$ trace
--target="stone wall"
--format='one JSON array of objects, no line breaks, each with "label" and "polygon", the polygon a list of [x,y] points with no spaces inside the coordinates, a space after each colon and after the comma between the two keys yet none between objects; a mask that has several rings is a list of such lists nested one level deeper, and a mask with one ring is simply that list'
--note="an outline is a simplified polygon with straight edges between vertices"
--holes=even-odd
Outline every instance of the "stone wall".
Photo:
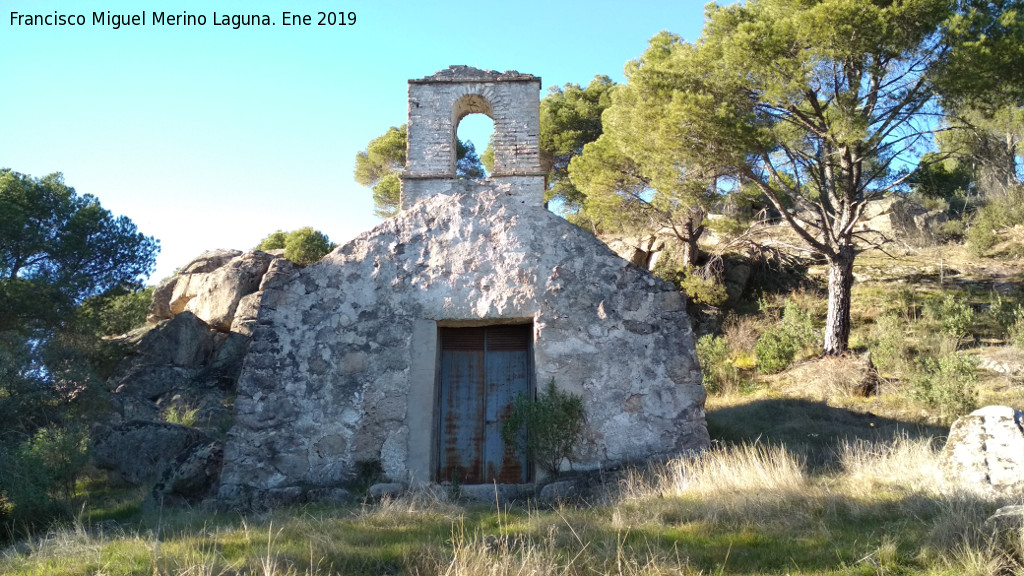
[{"label": "stone wall", "polygon": [[469,193],[438,195],[421,201],[341,247],[320,261],[265,291],[252,342],[237,388],[236,421],[225,448],[220,497],[229,501],[248,503],[299,499],[309,490],[339,485],[352,478],[357,460],[380,460],[387,475],[396,480],[431,481],[437,453],[435,370],[438,326],[532,321],[534,329],[534,363],[538,387],[553,377],[562,389],[582,395],[588,417],[585,437],[573,463],[576,468],[592,468],[705,448],[709,442],[703,411],[705,396],[684,297],[669,285],[612,253],[602,242],[551,213],[517,198],[511,184],[497,179]]}]

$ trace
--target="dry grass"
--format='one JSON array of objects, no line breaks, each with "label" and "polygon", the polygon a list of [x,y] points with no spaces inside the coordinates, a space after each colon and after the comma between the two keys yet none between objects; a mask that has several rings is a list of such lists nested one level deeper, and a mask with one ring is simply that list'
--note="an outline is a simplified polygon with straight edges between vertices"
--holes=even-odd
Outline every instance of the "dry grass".
[{"label": "dry grass", "polygon": [[868,377],[868,368],[865,360],[857,357],[844,356],[842,357],[828,357],[800,364],[787,373],[786,384],[780,388],[787,395],[823,402],[849,397],[857,386]]},{"label": "dry grass", "polygon": [[727,499],[755,494],[768,494],[775,495],[807,489],[807,481],[801,462],[783,448],[748,444],[738,446],[724,447],[694,456],[675,459],[665,464],[652,466],[643,474],[635,474],[627,479],[623,487],[623,498],[628,499],[687,497]]},{"label": "dry grass", "polygon": [[[839,450],[840,467],[825,475],[809,475],[801,458],[783,448],[751,443],[717,449],[626,474],[613,499],[599,507],[503,509],[464,507],[428,490],[347,509],[284,513],[213,527],[199,525],[174,531],[101,534],[75,526],[7,550],[0,560],[0,572],[7,574],[185,574],[206,576],[375,574],[512,575],[568,576],[602,574],[636,575],[754,573],[1005,574],[1023,569],[1024,529],[1014,524],[996,531],[985,521],[1004,500],[983,498],[957,490],[942,480],[937,442],[903,437],[889,443],[850,442]],[[370,559],[355,557],[360,553],[374,554]]]},{"label": "dry grass", "polygon": [[399,496],[386,496],[376,503],[364,502],[356,517],[370,525],[392,527],[401,526],[414,519],[418,521],[426,519],[434,521],[455,522],[465,513],[463,508],[451,502],[446,492],[440,486],[424,487],[407,491]]},{"label": "dry grass", "polygon": [[598,574],[624,576],[696,575],[704,573],[694,568],[680,555],[659,550],[654,546],[634,546],[628,543],[626,535],[622,533],[593,539],[578,533],[567,523],[563,528],[572,536],[567,539],[553,528],[542,538],[530,538],[503,536],[494,537],[478,533],[467,535],[463,527],[458,527],[452,537],[450,550],[437,550],[419,558],[409,566],[409,572],[416,575],[473,576],[481,575],[498,576],[578,576]]},{"label": "dry grass", "polygon": [[843,484],[843,492],[852,497],[863,500],[891,490],[933,497],[939,497],[950,492],[952,488],[944,479],[939,462],[941,443],[934,438],[912,439],[904,435],[891,442],[872,442],[860,441],[843,443],[839,451],[839,460],[843,473],[837,477]]},{"label": "dry grass", "polygon": [[750,316],[744,316],[730,315],[724,321],[722,325],[722,334],[728,341],[734,352],[742,352],[752,356],[757,340],[761,333],[762,329],[757,318]]}]

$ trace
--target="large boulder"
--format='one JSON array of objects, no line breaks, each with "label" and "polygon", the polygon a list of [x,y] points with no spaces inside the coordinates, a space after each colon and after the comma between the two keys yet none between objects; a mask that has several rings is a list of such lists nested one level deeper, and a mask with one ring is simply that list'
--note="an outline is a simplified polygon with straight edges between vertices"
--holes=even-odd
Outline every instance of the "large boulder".
[{"label": "large boulder", "polygon": [[223,445],[219,442],[210,442],[195,446],[193,449],[181,452],[170,465],[165,468],[159,480],[150,493],[156,504],[174,506],[198,504],[215,493],[223,462]]},{"label": "large boulder", "polygon": [[124,482],[134,485],[144,484],[156,481],[168,466],[182,454],[200,444],[212,442],[212,438],[194,428],[165,422],[129,421],[111,427],[94,430],[93,458],[97,467],[113,471]]},{"label": "large boulder", "polygon": [[197,284],[195,297],[188,301],[185,309],[192,312],[216,329],[222,331],[230,331],[235,312],[241,298],[258,290],[274,256],[263,251],[252,251],[241,255],[214,271],[192,280]]},{"label": "large boulder", "polygon": [[858,225],[858,230],[877,236],[873,240],[880,242],[900,240],[919,243],[931,239],[939,225],[946,221],[945,213],[942,209],[929,210],[911,199],[899,196],[893,196],[868,203]]},{"label": "large boulder", "polygon": [[138,338],[133,357],[144,359],[146,363],[153,364],[168,365],[186,368],[199,368],[208,364],[215,355],[217,347],[217,332],[191,312],[186,312],[178,315],[167,321],[159,324],[143,334]]},{"label": "large boulder", "polygon": [[242,254],[242,251],[221,249],[205,252],[184,266],[172,277],[164,282],[155,289],[149,318],[152,323],[164,319],[168,319],[182,312],[190,299],[196,296],[197,287],[192,284],[193,276],[198,280],[204,275],[217,269],[226,264],[234,258]]},{"label": "large boulder", "polygon": [[95,431],[95,463],[126,483],[137,485],[158,482],[152,491],[153,501],[169,505],[198,503],[215,492],[223,459],[223,444],[218,440],[232,420],[234,387],[246,355],[260,307],[263,289],[288,279],[296,268],[278,252],[219,250],[202,254],[156,290],[150,317],[151,325],[120,337],[119,342],[130,351],[107,382],[121,411],[111,417],[115,424]]},{"label": "large boulder", "polygon": [[[122,409],[122,414],[126,419],[137,418],[150,411],[145,409],[139,410],[138,403],[156,402],[163,396],[174,390],[188,386],[218,358],[228,355],[223,352],[225,336],[212,329],[193,314],[186,311],[147,330],[134,333],[128,342],[134,352],[119,364],[107,384],[124,407],[131,405],[133,410]],[[224,359],[225,363],[232,361],[240,368],[240,361]]]},{"label": "large boulder", "polygon": [[956,420],[951,428],[948,440],[942,454],[942,464],[948,479],[970,490],[984,494],[1016,494],[1024,490],[1024,412],[1005,406],[986,406]]},{"label": "large boulder", "polygon": [[245,334],[217,332],[189,312],[184,312],[145,331],[134,333],[129,343],[135,352],[120,363],[108,381],[123,420],[153,420],[170,419],[169,412],[189,415],[191,425],[214,429],[222,425],[229,410],[225,405],[231,395],[251,339]]},{"label": "large boulder", "polygon": [[[223,332],[234,331],[233,325],[241,326],[240,331],[249,335],[259,304],[259,297],[255,295],[265,280],[265,276],[274,263],[278,263],[274,268],[275,274],[291,271],[292,265],[277,252],[265,252],[257,250],[244,253],[233,250],[219,250],[205,253],[185,266],[176,276],[168,280],[156,289],[149,319],[154,322],[170,318],[185,311],[191,312],[215,329]],[[235,317],[240,305],[242,309],[240,318]]]},{"label": "large boulder", "polygon": [[287,279],[295,272],[296,268],[292,262],[282,257],[277,257],[271,261],[259,284],[258,291],[246,295],[239,299],[230,328],[231,332],[251,337],[256,324],[259,308],[261,304],[263,294],[268,286],[272,286]]}]

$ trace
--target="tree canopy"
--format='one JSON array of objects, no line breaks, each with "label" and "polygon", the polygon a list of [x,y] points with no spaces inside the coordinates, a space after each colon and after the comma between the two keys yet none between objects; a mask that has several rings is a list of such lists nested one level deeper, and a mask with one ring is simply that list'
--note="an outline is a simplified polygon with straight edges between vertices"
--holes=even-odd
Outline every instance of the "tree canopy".
[{"label": "tree canopy", "polygon": [[955,0],[951,17],[942,24],[942,43],[950,48],[939,55],[934,77],[947,109],[975,108],[985,110],[997,109],[1007,105],[1020,106],[1024,101],[1024,0]]},{"label": "tree canopy", "polygon": [[[133,328],[145,318],[151,296],[139,286],[152,270],[158,248],[156,240],[141,234],[126,216],[115,217],[92,195],[78,195],[57,173],[38,179],[6,169],[0,171],[0,386],[0,512],[0,523],[6,531],[23,530],[57,515],[59,508],[50,497],[56,486],[71,494],[75,477],[84,460],[88,416],[102,405],[103,379],[120,357],[115,345],[102,337]],[[31,458],[31,450],[52,445],[56,439],[74,446],[60,454],[76,458],[57,476],[47,462]]]},{"label": "tree canopy", "polygon": [[644,57],[627,65],[628,84],[646,87],[637,97],[642,103],[640,113],[628,117],[635,146],[650,149],[656,165],[648,171],[656,189],[682,176],[693,175],[696,181],[732,176],[757,189],[814,254],[829,261],[829,310],[825,334],[825,353],[840,354],[848,347],[853,260],[857,252],[857,223],[868,202],[881,197],[903,183],[898,169],[928,144],[935,115],[940,114],[931,73],[950,51],[939,31],[952,13],[949,0],[864,1],[860,0],[752,0],[727,6],[708,4],[702,37],[692,44],[666,32],[654,37]]},{"label": "tree canopy", "polygon": [[404,167],[406,159],[407,127],[403,125],[399,127],[391,127],[382,135],[370,141],[365,150],[357,153],[354,177],[359,184],[372,187],[375,210],[375,214],[381,217],[390,217],[396,213],[400,204],[400,181],[398,176]]},{"label": "tree canopy", "polygon": [[603,133],[602,114],[611,104],[610,93],[615,84],[608,76],[598,75],[584,88],[574,83],[568,83],[561,87],[551,87],[540,103],[540,129],[539,142],[542,166],[548,174],[548,187],[545,200],[559,202],[567,213],[579,212],[583,207],[585,196],[574,184],[569,175],[570,160],[582,153],[584,146],[597,140]]},{"label": "tree canopy", "polygon": [[93,195],[78,195],[74,189],[65,185],[59,172],[38,179],[3,168],[0,172],[0,274],[0,330],[36,325],[47,326],[57,322],[63,313],[86,298],[100,294],[120,286],[135,286],[154,270],[158,241],[139,233],[134,223],[125,216],[113,216]]},{"label": "tree canopy", "polygon": [[[684,250],[681,262],[685,267],[695,263],[698,257],[697,242],[704,230],[704,217],[709,206],[716,198],[714,176],[700,172],[696,162],[684,167],[672,146],[659,142],[669,102],[658,83],[651,82],[651,75],[631,74],[627,67],[628,83],[609,91],[610,103],[602,115],[603,130],[598,139],[584,146],[581,154],[571,159],[568,172],[574,186],[584,200],[584,207],[576,220],[588,223],[595,228],[643,226],[650,230],[669,229],[682,243]],[[651,69],[664,65],[660,53],[649,51],[630,66]]]}]

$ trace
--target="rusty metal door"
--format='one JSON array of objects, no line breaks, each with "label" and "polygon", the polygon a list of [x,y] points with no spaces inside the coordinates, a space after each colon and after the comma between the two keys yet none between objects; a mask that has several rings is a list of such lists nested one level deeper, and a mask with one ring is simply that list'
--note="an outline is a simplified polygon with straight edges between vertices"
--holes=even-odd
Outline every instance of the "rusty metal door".
[{"label": "rusty metal door", "polygon": [[509,325],[467,328],[441,328],[440,333],[441,352],[439,379],[440,420],[438,481],[456,480],[465,484],[488,483],[494,481],[501,483],[527,482],[528,470],[525,456],[504,445],[501,435],[502,424],[508,417],[517,394],[530,392],[532,325]]}]

